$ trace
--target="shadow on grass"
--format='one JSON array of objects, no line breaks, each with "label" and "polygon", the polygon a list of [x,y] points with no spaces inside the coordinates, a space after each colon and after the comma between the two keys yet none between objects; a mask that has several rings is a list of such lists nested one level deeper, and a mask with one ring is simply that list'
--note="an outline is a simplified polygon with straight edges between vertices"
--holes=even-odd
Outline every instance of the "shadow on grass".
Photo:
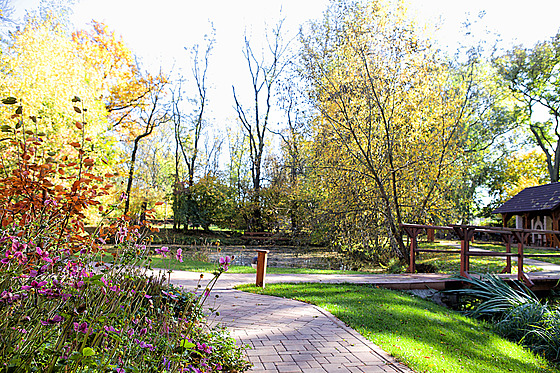
[{"label": "shadow on grass", "polygon": [[436,305],[431,302],[402,293],[360,285],[296,284],[298,285],[276,284],[267,287],[262,293],[292,298],[315,304],[327,310],[379,346],[418,372],[559,372],[552,365],[517,345],[507,341],[493,333],[488,325],[465,317],[455,312]]}]

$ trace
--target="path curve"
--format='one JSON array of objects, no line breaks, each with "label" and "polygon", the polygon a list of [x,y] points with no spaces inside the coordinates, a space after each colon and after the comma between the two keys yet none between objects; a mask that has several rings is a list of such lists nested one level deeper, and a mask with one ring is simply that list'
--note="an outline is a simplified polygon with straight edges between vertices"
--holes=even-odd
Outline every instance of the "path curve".
[{"label": "path curve", "polygon": [[[218,281],[212,293],[219,296],[216,304],[219,308],[220,317],[214,316],[209,322],[223,324],[227,326],[232,336],[240,343],[250,346],[247,352],[247,358],[254,366],[251,372],[303,372],[307,373],[356,372],[378,373],[389,372],[412,373],[413,371],[399,362],[328,312],[316,306],[294,300],[238,291],[232,288],[238,284],[251,283],[255,281],[255,274],[229,274],[225,273]],[[369,275],[280,275],[268,274],[266,282],[352,282],[366,283]],[[199,273],[179,271],[174,271],[171,276],[171,282],[193,289],[201,277]],[[209,273],[204,277],[212,277]]]}]

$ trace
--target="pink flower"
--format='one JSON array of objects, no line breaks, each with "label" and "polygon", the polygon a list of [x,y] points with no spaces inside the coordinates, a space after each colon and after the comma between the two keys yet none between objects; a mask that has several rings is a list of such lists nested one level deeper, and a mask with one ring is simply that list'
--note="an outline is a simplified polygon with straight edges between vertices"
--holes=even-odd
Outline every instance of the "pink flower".
[{"label": "pink flower", "polygon": [[120,333],[120,330],[116,329],[112,326],[104,326],[104,328],[107,332],[111,332]]},{"label": "pink flower", "polygon": [[18,238],[12,237],[12,249],[15,251],[25,251],[27,248],[27,244],[23,244],[16,239]]},{"label": "pink flower", "polygon": [[226,257],[220,257],[219,261],[220,267],[222,267],[224,271],[227,271],[229,268],[230,263],[231,263],[233,258],[229,256],[224,256]]},{"label": "pink flower", "polygon": [[166,258],[167,258],[167,253],[169,252],[169,248],[165,246],[164,246],[160,248],[155,248],[155,253],[159,254]]},{"label": "pink flower", "polygon": [[5,254],[5,258],[4,258],[1,260],[0,261],[2,264],[7,264],[15,257],[12,254],[11,250],[8,249]]},{"label": "pink flower", "polygon": [[37,254],[45,261],[51,263],[53,263],[53,261],[50,257],[49,259],[49,254],[47,251],[43,251],[41,248],[37,247],[36,250]]},{"label": "pink flower", "polygon": [[142,348],[150,348],[148,349],[153,350],[154,346],[143,341],[141,341],[137,339],[135,339],[135,342]]},{"label": "pink flower", "polygon": [[182,250],[180,247],[176,252],[176,257],[175,255],[176,259],[180,262],[183,262],[182,254]]},{"label": "pink flower", "polygon": [[21,297],[17,294],[14,295],[14,294],[8,291],[3,291],[0,295],[0,301],[10,304],[18,300]]},{"label": "pink flower", "polygon": [[14,254],[14,258],[17,258],[19,264],[23,264],[27,261],[27,257],[21,252],[20,251],[16,251]]},{"label": "pink flower", "polygon": [[32,288],[34,288],[38,289],[43,287],[48,284],[47,283],[46,281],[36,282],[38,281],[34,280],[29,284],[31,285],[22,286],[22,290],[28,290]]},{"label": "pink flower", "polygon": [[80,272],[80,276],[83,277],[91,277],[87,271],[85,270],[87,269],[82,269]]},{"label": "pink flower", "polygon": [[212,347],[210,346],[208,346],[204,343],[201,344],[197,342],[197,349],[204,352],[209,353],[213,352],[212,351]]},{"label": "pink flower", "polygon": [[41,324],[46,325],[51,325],[59,323],[63,321],[64,321],[64,319],[63,317],[59,315],[55,315],[54,317],[45,321],[41,321]]},{"label": "pink flower", "polygon": [[79,281],[75,282],[72,286],[76,288],[77,289],[79,289],[85,285],[84,281]]},{"label": "pink flower", "polygon": [[88,325],[85,321],[81,323],[82,324],[75,322],[73,323],[75,332],[76,331],[77,332],[85,333],[84,334],[88,332]]}]

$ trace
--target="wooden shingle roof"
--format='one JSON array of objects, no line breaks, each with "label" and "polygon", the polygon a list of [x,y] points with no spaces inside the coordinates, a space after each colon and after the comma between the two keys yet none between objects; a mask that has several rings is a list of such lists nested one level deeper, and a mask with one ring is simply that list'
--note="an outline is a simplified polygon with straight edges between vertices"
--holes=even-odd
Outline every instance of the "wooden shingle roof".
[{"label": "wooden shingle roof", "polygon": [[494,213],[518,213],[536,211],[550,211],[560,207],[560,182],[538,186],[530,187],[523,190],[499,207],[492,212]]}]

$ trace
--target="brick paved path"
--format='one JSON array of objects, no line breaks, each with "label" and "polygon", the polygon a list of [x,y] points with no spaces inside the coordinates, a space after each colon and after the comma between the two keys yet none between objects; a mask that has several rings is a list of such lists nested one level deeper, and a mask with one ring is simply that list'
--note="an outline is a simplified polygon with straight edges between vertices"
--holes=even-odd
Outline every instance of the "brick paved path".
[{"label": "brick paved path", "polygon": [[[324,372],[412,372],[409,368],[397,362],[385,352],[352,329],[348,327],[325,310],[299,301],[236,291],[231,288],[237,284],[254,282],[254,275],[225,274],[218,282],[213,294],[219,295],[218,301],[220,316],[209,321],[216,323],[224,323],[236,340],[251,347],[247,352],[247,357],[255,365],[251,372],[303,372],[307,373]],[[285,276],[281,275],[267,275],[267,282],[301,281],[348,282],[348,278],[331,278],[314,275]],[[177,271],[172,274],[172,282],[193,287],[200,276],[196,273]],[[355,282],[364,282],[364,277],[355,277]]]}]

